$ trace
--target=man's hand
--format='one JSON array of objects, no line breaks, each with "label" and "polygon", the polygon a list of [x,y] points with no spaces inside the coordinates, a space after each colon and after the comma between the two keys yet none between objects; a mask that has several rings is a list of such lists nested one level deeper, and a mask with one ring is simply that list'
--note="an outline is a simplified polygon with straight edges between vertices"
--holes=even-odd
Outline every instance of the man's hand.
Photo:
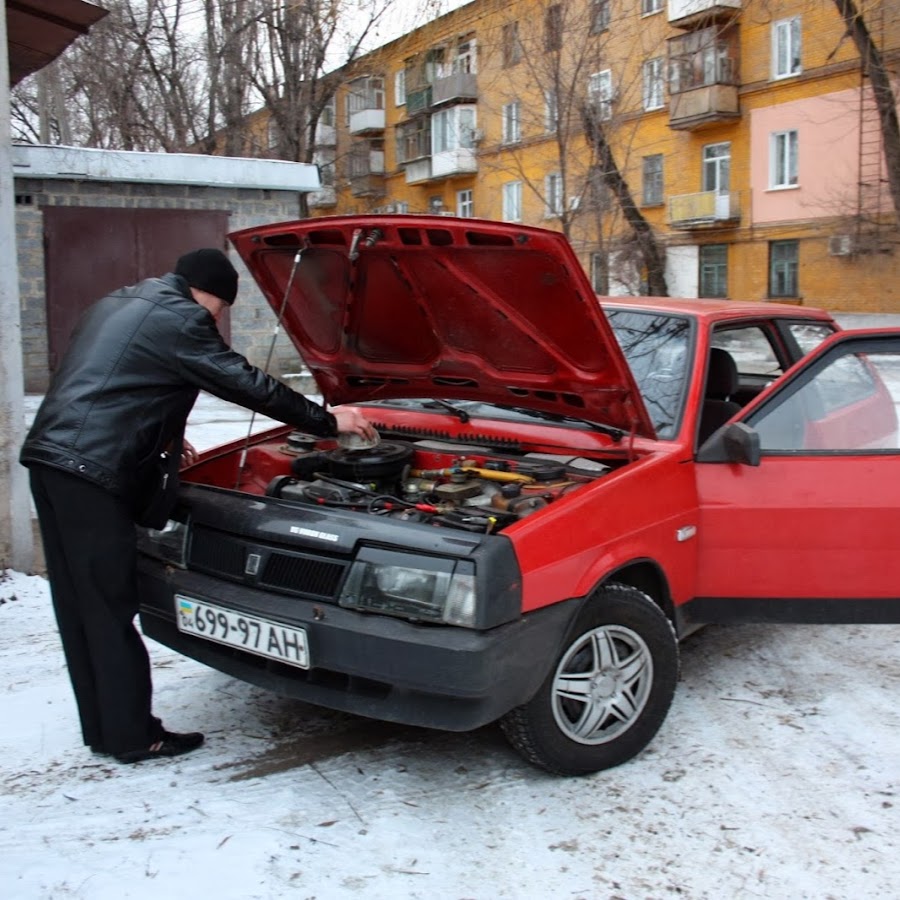
[{"label": "man's hand", "polygon": [[183,469],[197,462],[199,457],[199,454],[192,444],[185,439],[183,442],[180,468]]},{"label": "man's hand", "polygon": [[361,414],[355,410],[339,408],[331,411],[337,421],[338,433],[353,433],[369,441],[377,439],[377,433],[373,425]]}]

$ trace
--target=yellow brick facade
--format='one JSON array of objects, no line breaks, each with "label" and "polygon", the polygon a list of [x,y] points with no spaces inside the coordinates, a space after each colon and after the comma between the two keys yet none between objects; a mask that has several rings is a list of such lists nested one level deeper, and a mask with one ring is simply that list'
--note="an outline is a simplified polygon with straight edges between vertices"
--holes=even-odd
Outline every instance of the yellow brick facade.
[{"label": "yellow brick facade", "polygon": [[[826,203],[829,179],[819,173],[831,149],[817,145],[820,135],[837,135],[852,150],[851,134],[864,134],[859,59],[831,0],[643,0],[573,0],[558,4],[540,0],[476,0],[366,55],[347,70],[336,102],[335,186],[317,198],[312,215],[384,211],[465,213],[488,219],[511,219],[566,231],[587,272],[599,271],[598,285],[617,293],[640,293],[641,284],[621,210],[599,183],[582,121],[586,102],[599,118],[638,207],[666,249],[670,294],[695,295],[723,294],[734,299],[784,299],[844,311],[900,311],[900,241],[884,176],[866,197],[868,231],[863,242],[855,184],[868,177],[859,158],[841,164],[831,208]],[[868,0],[862,4],[875,40],[895,69],[900,58],[900,7],[895,0]],[[473,96],[439,97],[456,70],[478,86]],[[367,103],[382,107],[364,130],[358,128]],[[661,193],[647,190],[661,156]],[[558,129],[550,122],[547,95],[555,92]],[[781,109],[798,119],[776,128]],[[439,128],[453,147],[439,154]],[[829,113],[814,122],[811,108]],[[406,98],[396,92],[405,77]],[[601,280],[608,266],[613,280]]]}]

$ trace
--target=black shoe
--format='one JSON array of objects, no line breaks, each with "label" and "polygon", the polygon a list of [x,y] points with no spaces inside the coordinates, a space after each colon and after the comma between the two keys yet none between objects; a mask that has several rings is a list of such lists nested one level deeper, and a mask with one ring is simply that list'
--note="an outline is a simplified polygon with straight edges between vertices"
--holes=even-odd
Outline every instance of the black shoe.
[{"label": "black shoe", "polygon": [[200,733],[182,733],[164,732],[160,745],[157,749],[148,748],[115,754],[115,759],[121,763],[130,764],[153,759],[173,757],[187,753],[200,747],[204,741],[204,735]]}]

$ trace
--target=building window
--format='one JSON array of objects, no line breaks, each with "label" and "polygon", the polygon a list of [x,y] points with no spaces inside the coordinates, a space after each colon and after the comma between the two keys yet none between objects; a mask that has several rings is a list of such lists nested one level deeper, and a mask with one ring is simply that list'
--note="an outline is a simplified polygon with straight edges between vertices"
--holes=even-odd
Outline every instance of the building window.
[{"label": "building window", "polygon": [[477,69],[476,48],[476,42],[474,33],[460,40],[456,48],[456,54],[452,61],[451,69],[455,73],[476,73]]},{"label": "building window", "polygon": [[610,0],[593,0],[591,8],[591,34],[597,34],[603,32],[609,28],[611,17],[611,9]]},{"label": "building window", "polygon": [[545,51],[549,52],[560,50],[562,45],[562,28],[563,22],[562,15],[563,9],[561,4],[554,4],[546,9],[545,16]]},{"label": "building window", "polygon": [[588,92],[590,108],[600,121],[609,120],[612,116],[613,93],[611,71],[607,69],[590,75]]},{"label": "building window", "polygon": [[646,60],[643,64],[643,109],[648,110],[654,110],[664,107],[664,61],[662,57]]},{"label": "building window", "polygon": [[563,181],[561,173],[551,173],[546,176],[544,188],[545,192],[545,217],[553,217],[560,216],[563,211]]},{"label": "building window", "polygon": [[279,146],[281,137],[281,133],[277,123],[274,118],[270,118],[267,125],[267,146],[269,150],[276,150]]},{"label": "building window", "polygon": [[397,201],[395,205],[395,209],[398,214],[408,214],[409,210],[409,203],[406,201]]},{"label": "building window", "polygon": [[558,96],[555,91],[547,91],[544,96],[545,98],[545,131],[549,133],[557,133],[559,125],[559,111]]},{"label": "building window", "polygon": [[420,116],[401,124],[397,129],[397,163],[404,163],[429,156],[431,152],[431,118],[426,116]]},{"label": "building window", "polygon": [[333,95],[323,107],[319,119],[319,125],[333,128],[336,124],[336,101]]},{"label": "building window", "polygon": [[798,275],[799,263],[799,242],[795,239],[769,242],[769,296],[775,298],[789,297],[794,298],[799,297]]},{"label": "building window", "polygon": [[709,244],[700,246],[699,259],[699,297],[708,298],[724,298],[728,296],[727,275],[727,255],[728,247],[724,244]]},{"label": "building window", "polygon": [[656,13],[662,10],[663,6],[663,0],[641,0],[641,15],[647,15]]},{"label": "building window", "polygon": [[520,222],[522,218],[522,183],[518,181],[514,181],[502,184],[502,217],[505,221]]},{"label": "building window", "polygon": [[673,37],[668,41],[669,53],[669,92],[675,94],[714,84],[737,84],[738,68],[737,30],[723,33],[719,27],[713,26]]},{"label": "building window", "polygon": [[457,200],[456,209],[457,216],[462,217],[474,217],[474,211],[473,190],[468,189],[457,191],[456,196]]},{"label": "building window", "polygon": [[432,153],[436,153],[474,147],[475,107],[470,105],[452,107],[440,110],[433,115],[431,121],[432,143]]},{"label": "building window", "polygon": [[730,142],[724,142],[704,146],[703,151],[702,191],[714,191],[719,194],[728,193],[730,189],[730,153],[731,147]]},{"label": "building window", "polygon": [[394,98],[396,106],[401,106],[406,104],[406,69],[401,69],[394,74]]},{"label": "building window", "polygon": [[794,130],[772,133],[770,145],[770,188],[781,188],[797,186],[798,182],[798,132]]},{"label": "building window", "polygon": [[604,254],[599,252],[595,252],[590,254],[590,271],[592,287],[595,293],[604,294],[608,291],[608,284]]},{"label": "building window", "polygon": [[772,26],[772,44],[773,78],[779,78],[789,77],[801,73],[801,18],[799,16],[774,22]]},{"label": "building window", "polygon": [[503,105],[502,110],[503,121],[502,122],[502,142],[506,144],[515,143],[521,140],[520,123],[520,105],[518,100],[513,102]]},{"label": "building window", "polygon": [[663,183],[663,154],[658,154],[643,157],[642,201],[643,205],[648,206],[659,205],[663,203],[664,196]]},{"label": "building window", "polygon": [[504,24],[502,32],[502,43],[503,67],[510,67],[516,64],[521,60],[522,54],[522,48],[519,37],[519,33],[518,22]]}]

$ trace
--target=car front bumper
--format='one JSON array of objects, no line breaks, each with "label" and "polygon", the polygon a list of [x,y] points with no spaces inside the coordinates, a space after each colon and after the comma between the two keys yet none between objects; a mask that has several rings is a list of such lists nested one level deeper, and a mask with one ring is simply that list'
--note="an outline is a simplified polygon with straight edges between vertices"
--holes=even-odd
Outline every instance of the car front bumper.
[{"label": "car front bumper", "polygon": [[[240,585],[195,572],[174,569],[144,557],[139,564],[139,590],[143,634],[191,658],[241,680],[312,704],[387,721],[454,731],[471,730],[488,723],[531,699],[546,677],[580,604],[575,599],[548,607],[484,632],[453,626],[423,625],[380,615],[374,615]],[[181,632],[176,625],[175,594],[183,594],[241,614],[264,618],[307,631],[311,668],[305,670]]]}]

